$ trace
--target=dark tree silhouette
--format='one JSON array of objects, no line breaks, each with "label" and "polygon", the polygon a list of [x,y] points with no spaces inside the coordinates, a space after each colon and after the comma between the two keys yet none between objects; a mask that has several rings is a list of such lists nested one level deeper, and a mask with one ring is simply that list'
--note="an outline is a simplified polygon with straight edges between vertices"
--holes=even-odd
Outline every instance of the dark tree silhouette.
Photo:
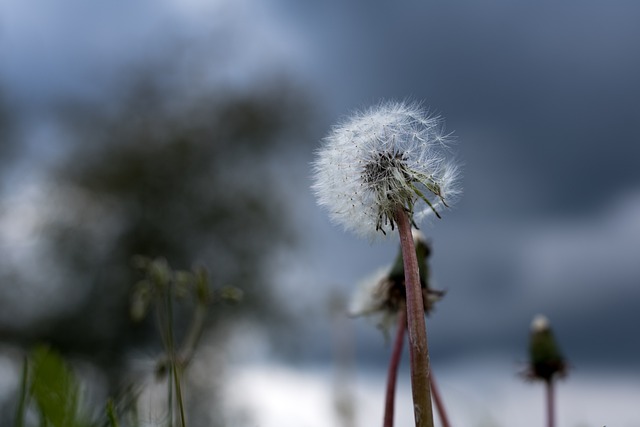
[{"label": "dark tree silhouette", "polygon": [[[63,353],[87,358],[108,373],[112,394],[122,385],[126,355],[134,349],[160,349],[152,318],[140,324],[134,323],[128,314],[131,289],[140,277],[132,265],[132,258],[137,254],[166,258],[172,267],[186,269],[195,264],[208,269],[212,287],[235,286],[244,291],[243,303],[232,307],[224,304],[215,305],[208,316],[208,331],[216,336],[216,345],[223,346],[231,324],[239,318],[264,327],[272,322],[283,325],[282,307],[270,290],[267,268],[270,254],[295,237],[287,227],[287,213],[273,175],[274,153],[303,138],[308,118],[306,104],[292,87],[277,81],[251,93],[205,91],[197,97],[181,96],[179,88],[146,73],[113,96],[114,100],[103,105],[84,103],[66,104],[59,112],[59,122],[69,138],[61,149],[65,150],[64,160],[51,172],[51,182],[56,190],[55,206],[42,206],[44,222],[42,240],[55,267],[50,273],[52,283],[64,283],[61,291],[81,298],[62,314],[43,319],[28,330],[12,330],[11,325],[0,325],[8,340],[27,345],[44,341]],[[201,420],[202,425],[216,425],[212,420]],[[55,210],[56,215],[47,215],[48,210]]]}]

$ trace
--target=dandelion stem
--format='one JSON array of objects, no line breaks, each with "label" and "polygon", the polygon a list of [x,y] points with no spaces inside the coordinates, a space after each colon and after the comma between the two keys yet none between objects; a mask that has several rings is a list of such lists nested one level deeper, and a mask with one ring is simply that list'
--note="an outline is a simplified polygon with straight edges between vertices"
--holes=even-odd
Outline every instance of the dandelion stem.
[{"label": "dandelion stem", "polygon": [[442,427],[450,427],[450,424],[448,418],[439,390],[436,385],[434,377],[432,372],[430,372],[430,382],[432,395],[435,406],[440,418]]},{"label": "dandelion stem", "polygon": [[554,427],[555,423],[554,421],[555,417],[554,392],[553,378],[549,378],[549,379],[545,381],[546,390],[547,416],[547,427]]},{"label": "dandelion stem", "polygon": [[404,266],[407,309],[407,325],[409,336],[409,340],[411,371],[411,379],[414,409],[414,414],[416,427],[434,427],[431,399],[430,372],[426,328],[423,301],[417,260],[409,216],[403,207],[399,206],[396,210],[395,215],[399,233]]},{"label": "dandelion stem", "polygon": [[388,372],[385,402],[384,421],[383,427],[393,427],[394,421],[394,411],[395,393],[398,369],[401,358],[406,328],[406,310],[403,306],[398,313],[398,322],[396,335],[389,364],[389,368]]}]

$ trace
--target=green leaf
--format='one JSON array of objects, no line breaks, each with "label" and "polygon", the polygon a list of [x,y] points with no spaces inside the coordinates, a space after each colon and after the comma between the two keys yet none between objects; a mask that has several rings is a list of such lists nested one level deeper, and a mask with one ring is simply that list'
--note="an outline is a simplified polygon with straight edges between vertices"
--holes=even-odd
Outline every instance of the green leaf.
[{"label": "green leaf", "polygon": [[79,402],[80,396],[79,385],[74,375],[64,362],[60,355],[45,347],[39,347],[32,353],[32,371],[31,394],[35,400],[41,419],[42,425],[53,427],[84,427],[89,424],[82,421],[79,412]]},{"label": "green leaf", "polygon": [[113,400],[109,399],[107,402],[106,409],[110,427],[119,427],[119,424],[117,418],[115,407]]}]

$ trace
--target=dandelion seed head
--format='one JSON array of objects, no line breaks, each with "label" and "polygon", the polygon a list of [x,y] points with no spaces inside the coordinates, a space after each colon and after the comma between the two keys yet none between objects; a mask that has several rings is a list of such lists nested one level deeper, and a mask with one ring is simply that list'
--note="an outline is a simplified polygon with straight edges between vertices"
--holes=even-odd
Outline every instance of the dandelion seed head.
[{"label": "dandelion seed head", "polygon": [[395,213],[399,207],[407,210],[415,221],[420,221],[443,206],[450,204],[459,192],[456,183],[458,172],[456,165],[446,160],[445,153],[449,136],[444,133],[443,120],[438,116],[429,115],[420,105],[387,101],[362,112],[357,112],[333,128],[328,136],[324,138],[313,165],[313,188],[319,204],[327,209],[332,220],[360,236],[373,237],[381,233],[386,235],[395,228]]}]

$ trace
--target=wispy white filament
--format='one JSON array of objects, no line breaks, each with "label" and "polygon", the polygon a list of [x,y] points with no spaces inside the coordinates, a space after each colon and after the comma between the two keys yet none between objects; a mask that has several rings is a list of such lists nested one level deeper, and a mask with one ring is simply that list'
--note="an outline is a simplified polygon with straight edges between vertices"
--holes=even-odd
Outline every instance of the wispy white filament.
[{"label": "wispy white filament", "polygon": [[327,208],[332,220],[361,236],[372,237],[380,233],[386,234],[395,228],[394,216],[398,206],[407,209],[417,223],[425,216],[435,212],[444,204],[448,204],[458,192],[455,186],[457,168],[453,163],[447,162],[444,155],[446,139],[441,118],[429,115],[419,105],[396,102],[387,102],[371,108],[364,112],[358,112],[334,128],[324,140],[314,163],[313,189],[320,205]]}]

